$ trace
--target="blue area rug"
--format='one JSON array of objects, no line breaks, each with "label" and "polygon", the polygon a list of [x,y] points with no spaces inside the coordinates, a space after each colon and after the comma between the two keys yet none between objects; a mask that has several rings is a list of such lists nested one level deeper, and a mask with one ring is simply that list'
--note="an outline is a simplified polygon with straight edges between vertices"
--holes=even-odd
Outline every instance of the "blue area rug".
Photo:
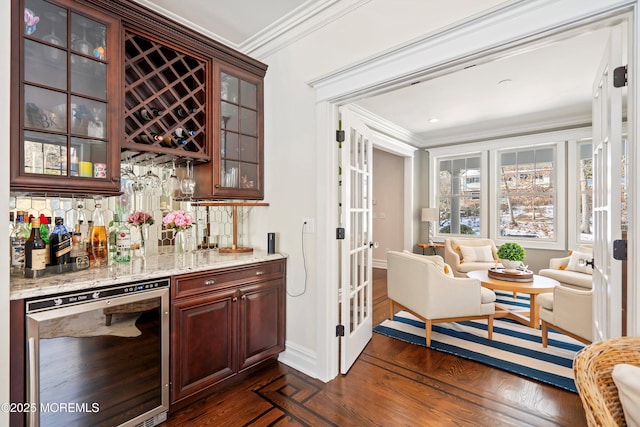
[{"label": "blue area rug", "polygon": [[[548,348],[543,348],[541,342],[541,331],[530,328],[508,319],[494,319],[493,340],[487,340],[487,326],[484,320],[437,324],[433,326],[431,346],[432,349],[449,353],[530,378],[576,393],[572,365],[574,355],[585,346],[574,339],[550,330]],[[374,328],[374,332],[417,345],[426,346],[424,323],[409,313],[402,311],[395,315],[393,320],[386,320]],[[503,306],[508,305],[514,310],[528,308],[528,296],[519,295],[514,301],[513,295],[497,291],[498,300]]]}]

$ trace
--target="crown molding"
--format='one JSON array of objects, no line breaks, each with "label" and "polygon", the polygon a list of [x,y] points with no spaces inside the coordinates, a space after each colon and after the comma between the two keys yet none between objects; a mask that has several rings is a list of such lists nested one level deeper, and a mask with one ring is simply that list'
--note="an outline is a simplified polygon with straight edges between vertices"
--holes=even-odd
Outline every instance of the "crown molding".
[{"label": "crown molding", "polygon": [[356,104],[349,104],[348,108],[355,114],[362,119],[365,124],[374,131],[389,138],[394,140],[398,143],[411,146],[411,149],[416,149],[416,147],[422,147],[428,142],[416,134],[390,121],[379,116]]},{"label": "crown molding", "polygon": [[237,49],[246,54],[258,59],[262,59],[271,55],[329,23],[369,2],[371,0],[309,0],[303,4],[242,43],[238,45]]}]

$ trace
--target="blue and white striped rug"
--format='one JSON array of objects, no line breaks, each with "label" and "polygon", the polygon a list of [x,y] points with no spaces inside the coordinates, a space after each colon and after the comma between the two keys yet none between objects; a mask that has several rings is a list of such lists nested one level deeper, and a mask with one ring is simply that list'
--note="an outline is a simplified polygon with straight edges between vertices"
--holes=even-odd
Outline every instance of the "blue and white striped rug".
[{"label": "blue and white striped rug", "polygon": [[[507,319],[494,319],[493,340],[488,340],[486,321],[482,320],[435,324],[432,330],[432,339],[430,348],[449,353],[559,387],[576,393],[572,366],[573,358],[576,352],[584,347],[582,343],[563,335],[550,330],[548,348],[543,348],[541,342],[541,331],[533,329]],[[409,313],[402,311],[395,315],[393,320],[386,320],[374,328],[375,332],[417,345],[426,346],[424,323]],[[514,300],[512,294],[504,293],[497,291],[498,300],[503,306],[509,305],[511,309],[528,308],[528,295],[520,295]]]}]

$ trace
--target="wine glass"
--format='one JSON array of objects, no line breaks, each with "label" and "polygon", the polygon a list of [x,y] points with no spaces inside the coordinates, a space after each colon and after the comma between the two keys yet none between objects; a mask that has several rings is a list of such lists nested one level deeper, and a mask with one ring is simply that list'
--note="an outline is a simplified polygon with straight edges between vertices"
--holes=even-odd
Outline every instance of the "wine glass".
[{"label": "wine glass", "polygon": [[[62,19],[52,13],[46,13],[45,16],[51,23],[51,34],[45,35],[42,39],[47,42],[54,45],[59,46],[63,46],[64,42],[55,34],[55,29],[56,23]],[[61,50],[47,46],[43,46],[44,52],[45,57],[52,62],[56,62],[60,61],[63,57],[63,53]]]},{"label": "wine glass", "polygon": [[190,197],[194,194],[195,187],[196,183],[193,177],[193,171],[191,161],[187,159],[186,168],[186,176],[182,179],[181,186],[181,190],[184,195]]},{"label": "wine glass", "polygon": [[162,181],[158,175],[153,172],[154,164],[153,159],[150,166],[145,175],[143,175],[142,179],[145,188],[151,195],[155,195],[157,192],[156,190],[161,187],[161,183]]},{"label": "wine glass", "polygon": [[[83,54],[87,55],[91,55],[93,52],[93,46],[86,38],[86,30],[89,23],[85,21],[82,21],[77,24],[83,27],[83,35],[82,39],[78,39],[74,41],[72,45],[73,49]],[[79,58],[80,63],[86,64],[89,63],[89,59],[82,57]]]},{"label": "wine glass", "polygon": [[166,185],[167,192],[170,197],[172,201],[175,197],[179,196],[179,192],[181,192],[181,183],[179,178],[176,174],[175,160],[172,160],[172,165],[171,174],[167,180]]}]

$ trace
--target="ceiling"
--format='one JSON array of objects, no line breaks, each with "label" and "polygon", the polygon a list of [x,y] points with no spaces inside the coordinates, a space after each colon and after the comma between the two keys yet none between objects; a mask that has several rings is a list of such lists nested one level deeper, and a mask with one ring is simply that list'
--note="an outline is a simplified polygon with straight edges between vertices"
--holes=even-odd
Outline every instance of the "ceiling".
[{"label": "ceiling", "polygon": [[[401,89],[360,100],[356,104],[361,108],[407,131],[411,136],[411,143],[419,147],[430,147],[462,140],[472,140],[480,135],[518,133],[543,122],[550,127],[571,124],[589,124],[591,112],[591,92],[592,82],[605,47],[608,32],[606,28],[543,44],[538,48],[532,48],[481,64],[470,64],[460,71],[426,79]],[[181,22],[188,22],[192,28],[250,55],[260,39],[282,37],[300,21],[339,4],[338,0],[207,0],[136,0],[140,3]],[[379,1],[362,1],[359,7],[372,9],[367,13],[374,14]]]}]

